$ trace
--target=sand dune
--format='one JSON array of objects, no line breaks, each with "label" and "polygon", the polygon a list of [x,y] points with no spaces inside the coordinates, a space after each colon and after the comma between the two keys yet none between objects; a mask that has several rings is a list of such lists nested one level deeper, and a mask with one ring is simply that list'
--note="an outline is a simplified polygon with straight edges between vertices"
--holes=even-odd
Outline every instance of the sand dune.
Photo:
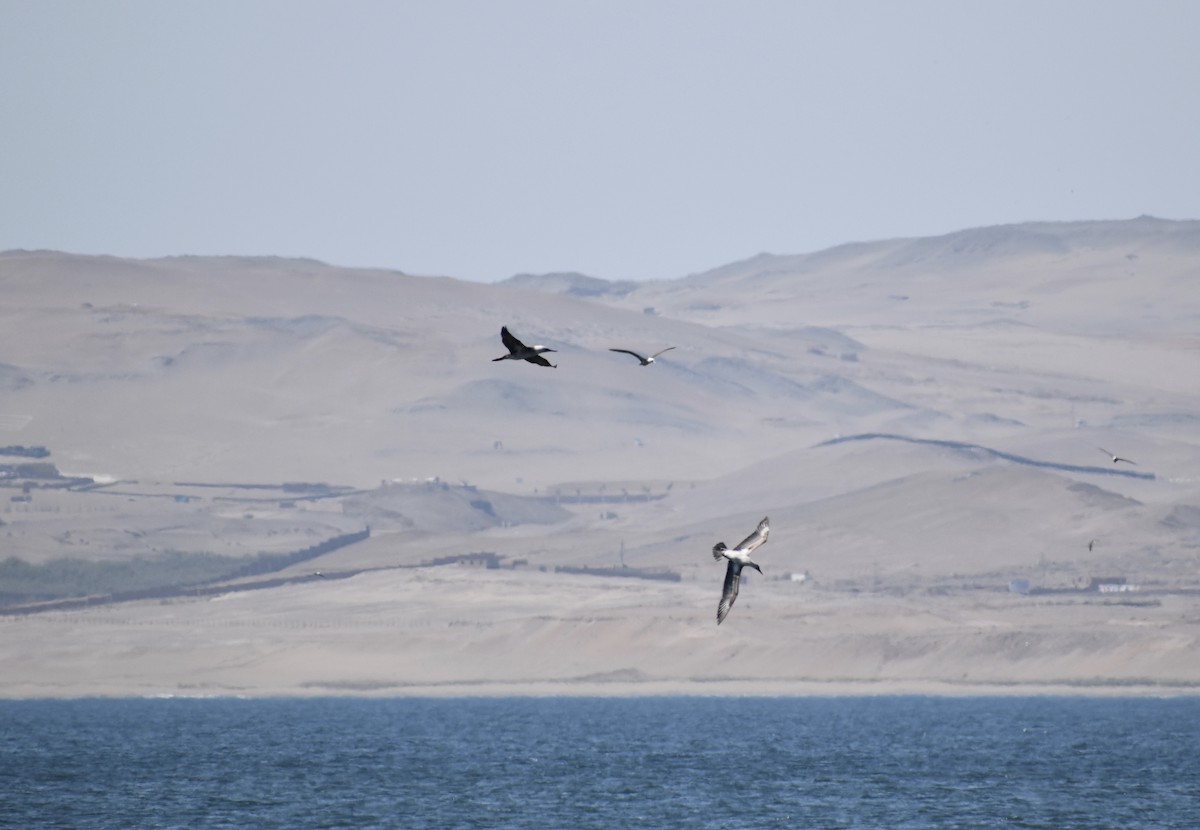
[{"label": "sand dune", "polygon": [[[15,471],[24,458],[0,456],[0,554],[29,561],[140,562],[175,551],[247,557],[291,551],[370,526],[370,538],[285,569],[273,587],[138,601],[0,618],[0,695],[103,694],[838,693],[889,690],[1195,693],[1200,687],[1200,389],[1198,385],[1200,224],[1143,218],[1122,222],[1040,223],[965,231],[936,238],[858,243],[802,256],[761,255],[680,280],[611,284],[578,275],[528,276],[494,286],[274,257],[178,258],[144,261],[43,252],[0,253],[0,446],[46,446],[59,472],[103,481],[99,488],[62,488]],[[722,571],[708,553],[715,541],[735,542],[766,513],[773,533],[727,622],[714,625]],[[559,369],[496,362],[502,323],[526,340],[553,346]],[[478,551],[495,555],[499,569],[416,565]],[[647,368],[608,348],[655,350],[677,346]],[[1125,583],[1119,592],[1083,591],[1099,576]],[[1114,468],[1098,446],[1138,460]],[[630,578],[630,574],[670,571],[679,581]]]}]

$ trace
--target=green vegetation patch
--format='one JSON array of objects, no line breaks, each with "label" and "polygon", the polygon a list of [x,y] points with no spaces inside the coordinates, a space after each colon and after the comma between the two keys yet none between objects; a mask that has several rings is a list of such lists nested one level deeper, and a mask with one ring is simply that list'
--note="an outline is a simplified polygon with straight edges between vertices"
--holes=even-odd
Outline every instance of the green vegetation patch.
[{"label": "green vegetation patch", "polygon": [[62,558],[35,565],[15,556],[0,561],[0,603],[7,604],[76,597],[145,591],[176,586],[200,584],[229,577],[246,566],[246,560],[204,552],[171,551],[154,557],[139,556],[123,561],[90,561],[74,558]]},{"label": "green vegetation patch", "polygon": [[124,561],[91,561],[74,558],[60,558],[36,566],[14,556],[0,561],[0,607],[51,600],[101,596],[123,599],[176,595],[183,589],[231,579],[269,574],[368,538],[371,533],[368,529],[336,536],[304,549],[288,553],[260,553],[253,556],[231,557],[205,552],[170,551],[153,557],[140,555]]}]

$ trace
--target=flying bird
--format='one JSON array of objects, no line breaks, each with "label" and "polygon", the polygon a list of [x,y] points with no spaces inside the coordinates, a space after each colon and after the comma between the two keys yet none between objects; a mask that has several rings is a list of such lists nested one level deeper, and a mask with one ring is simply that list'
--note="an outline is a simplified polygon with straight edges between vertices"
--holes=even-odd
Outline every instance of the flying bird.
[{"label": "flying bird", "polygon": [[1088,551],[1092,551],[1097,540],[1093,539],[1089,541],[1088,546]]},{"label": "flying bird", "polygon": [[1112,463],[1123,462],[1133,464],[1136,466],[1136,462],[1126,458],[1120,457],[1103,448],[1098,448],[1112,459]]},{"label": "flying bird", "polygon": [[762,574],[760,566],[750,559],[750,553],[767,541],[769,530],[768,518],[764,517],[752,534],[745,539],[734,549],[729,549],[723,541],[715,545],[712,552],[715,560],[727,559],[728,563],[722,595],[717,612],[717,621],[718,625],[726,618],[738,595],[741,572],[744,567],[751,567]]},{"label": "flying bird", "polygon": [[501,338],[504,345],[509,350],[509,354],[493,359],[493,362],[504,360],[523,360],[543,366],[557,368],[556,364],[552,364],[541,355],[546,352],[554,352],[557,351],[542,345],[527,346],[510,333],[505,325],[501,330]]},{"label": "flying bird", "polygon": [[640,365],[645,366],[649,365],[655,362],[655,358],[664,353],[675,348],[674,346],[670,346],[648,357],[642,355],[633,351],[625,349],[609,348],[610,351],[628,354],[636,358],[640,361]]}]

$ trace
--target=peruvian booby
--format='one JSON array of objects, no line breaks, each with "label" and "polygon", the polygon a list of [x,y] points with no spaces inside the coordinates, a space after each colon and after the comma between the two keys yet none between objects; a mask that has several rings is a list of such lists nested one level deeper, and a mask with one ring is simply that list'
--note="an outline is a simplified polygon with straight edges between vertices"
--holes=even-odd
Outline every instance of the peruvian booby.
[{"label": "peruvian booby", "polygon": [[647,357],[633,351],[625,349],[611,348],[609,350],[615,352],[624,353],[632,356],[636,358],[640,361],[640,365],[645,366],[649,365],[655,362],[655,358],[664,353],[675,348],[674,346],[670,346]]},{"label": "peruvian booby", "polygon": [[717,621],[718,625],[726,618],[738,595],[741,571],[745,567],[751,567],[762,574],[760,566],[750,559],[750,553],[767,541],[769,530],[768,517],[764,517],[752,534],[745,539],[734,549],[729,549],[723,541],[715,545],[712,552],[715,560],[727,559],[728,563],[722,595],[717,612]]},{"label": "peruvian booby", "polygon": [[557,364],[552,364],[541,355],[546,352],[554,352],[557,351],[542,345],[527,346],[510,333],[505,325],[501,330],[501,338],[504,345],[509,350],[509,354],[493,359],[493,362],[504,360],[523,360],[540,365],[555,368]]},{"label": "peruvian booby", "polygon": [[1116,455],[1109,451],[1103,448],[1097,448],[1110,457],[1112,463],[1123,462],[1132,464],[1136,466],[1136,462]]}]

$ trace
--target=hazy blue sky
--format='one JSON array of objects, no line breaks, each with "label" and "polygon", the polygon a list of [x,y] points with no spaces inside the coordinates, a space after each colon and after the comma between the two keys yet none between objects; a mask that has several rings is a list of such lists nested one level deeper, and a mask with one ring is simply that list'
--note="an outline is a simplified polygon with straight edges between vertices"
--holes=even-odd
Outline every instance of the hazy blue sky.
[{"label": "hazy blue sky", "polygon": [[574,270],[609,278],[676,277],[767,251],[798,254],[849,241],[945,233],[966,227],[1027,220],[1200,216],[1200,2],[773,2],[539,1],[333,2],[0,0],[0,248],[42,248],[143,257],[176,254],[279,254],[490,281],[519,272]]}]

